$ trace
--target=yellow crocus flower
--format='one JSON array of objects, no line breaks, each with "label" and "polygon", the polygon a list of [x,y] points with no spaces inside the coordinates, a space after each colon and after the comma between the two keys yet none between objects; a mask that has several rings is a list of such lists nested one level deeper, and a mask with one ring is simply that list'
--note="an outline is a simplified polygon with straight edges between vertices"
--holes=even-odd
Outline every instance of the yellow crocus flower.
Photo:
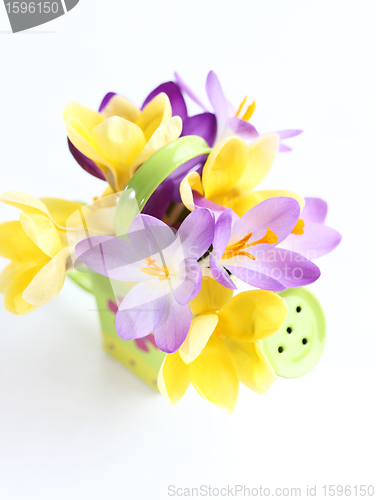
[{"label": "yellow crocus flower", "polygon": [[268,198],[285,196],[296,199],[303,208],[305,200],[296,193],[286,190],[271,190],[253,191],[256,186],[264,179],[271,169],[279,148],[279,138],[277,134],[268,134],[259,138],[249,145],[241,139],[234,137],[223,140],[214,147],[203,168],[202,177],[196,172],[191,172],[181,181],[180,192],[183,203],[190,210],[195,210],[194,190],[208,200],[224,207],[232,208],[240,217],[254,206]]},{"label": "yellow crocus flower", "polygon": [[259,290],[243,292],[233,297],[233,291],[220,285],[212,278],[204,277],[200,294],[190,304],[194,318],[186,340],[176,353],[167,355],[159,372],[158,385],[160,391],[171,404],[177,403],[184,394],[191,383],[201,396],[227,413],[232,414],[238,398],[239,381],[258,394],[264,394],[276,380],[275,373],[256,342],[273,335],[281,326],[287,316],[287,307],[283,299],[273,292]]},{"label": "yellow crocus flower", "polygon": [[0,256],[11,261],[0,274],[0,293],[5,294],[5,308],[13,314],[24,314],[30,312],[54,298],[62,288],[70,261],[70,252],[67,241],[65,224],[69,216],[83,205],[80,203],[51,198],[44,198],[38,199],[24,193],[13,191],[0,195],[0,201],[18,208],[22,210],[19,221],[8,221],[0,224]]},{"label": "yellow crocus flower", "polygon": [[96,112],[83,105],[71,101],[64,110],[63,116],[69,140],[82,154],[94,162],[103,173],[111,188],[112,192],[117,192],[123,190],[138,168],[157,151],[179,137],[182,131],[182,119],[178,116],[172,117],[171,105],[168,96],[162,92],[152,99],[142,110],[120,95],[115,95],[102,112]]}]

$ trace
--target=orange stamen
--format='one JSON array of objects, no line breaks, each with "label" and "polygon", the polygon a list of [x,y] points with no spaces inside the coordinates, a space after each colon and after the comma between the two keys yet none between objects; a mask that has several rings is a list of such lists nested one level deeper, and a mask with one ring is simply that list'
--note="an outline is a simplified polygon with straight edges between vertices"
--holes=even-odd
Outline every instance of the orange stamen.
[{"label": "orange stamen", "polygon": [[296,224],[296,225],[293,230],[291,234],[301,235],[304,234],[304,230],[305,224],[303,219],[299,219]]},{"label": "orange stamen", "polygon": [[253,103],[250,105],[248,107],[243,117],[242,116],[242,120],[247,121],[251,118],[256,108],[256,105],[254,100]]},{"label": "orange stamen", "polygon": [[156,265],[156,260],[152,259],[150,258],[152,257],[148,257],[147,256],[146,261],[148,267],[141,268],[141,271],[148,275],[158,277],[160,281],[164,280],[169,278],[170,275],[167,266],[163,266],[161,267]]},{"label": "orange stamen", "polygon": [[239,116],[241,111],[245,104],[247,99],[247,96],[245,96],[245,97],[240,105],[236,114],[235,117],[238,117]]},{"label": "orange stamen", "polygon": [[251,238],[253,233],[249,233],[243,238],[237,242],[233,244],[227,246],[221,260],[228,259],[240,255],[246,256],[252,260],[256,260],[256,257],[245,250],[247,248],[261,244],[268,244],[272,245],[278,242],[278,236],[268,228],[264,237],[258,240],[248,244],[249,239]]}]

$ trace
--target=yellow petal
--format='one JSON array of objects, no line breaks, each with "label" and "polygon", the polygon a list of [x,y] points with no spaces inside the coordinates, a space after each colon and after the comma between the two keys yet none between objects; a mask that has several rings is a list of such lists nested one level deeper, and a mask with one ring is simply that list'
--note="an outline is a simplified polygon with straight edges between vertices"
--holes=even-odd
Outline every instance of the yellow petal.
[{"label": "yellow petal", "polygon": [[288,309],[283,299],[278,295],[273,292],[261,290],[243,292],[233,297],[218,313],[219,319],[219,324],[222,332],[233,340],[240,342],[254,342],[268,337],[276,332],[280,328],[286,317]]},{"label": "yellow petal", "polygon": [[65,280],[67,259],[69,258],[70,254],[69,248],[64,248],[42,268],[25,289],[21,297],[30,304],[34,306],[41,306],[54,298],[61,290]]},{"label": "yellow petal", "polygon": [[228,203],[228,207],[233,209],[235,213],[241,217],[248,211],[256,205],[267,199],[275,197],[288,197],[293,198],[298,201],[302,210],[304,207],[305,202],[303,197],[298,194],[288,190],[263,190],[261,191],[254,191],[235,198]]},{"label": "yellow petal", "polygon": [[182,360],[178,352],[173,354],[167,355],[161,368],[158,375],[158,387],[162,395],[173,405],[177,403],[185,393],[189,386],[190,382],[188,368]]},{"label": "yellow petal", "polygon": [[66,227],[66,223],[69,217],[77,210],[84,205],[84,203],[78,202],[74,202],[62,199],[52,198],[42,198],[39,200],[44,203],[48,210],[51,216],[51,218],[57,225],[62,227]]},{"label": "yellow petal", "polygon": [[199,295],[192,301],[190,303],[191,310],[194,315],[209,314],[220,310],[233,297],[233,290],[226,288],[218,283],[215,279],[208,277],[203,277],[201,289]]},{"label": "yellow petal", "polygon": [[106,119],[113,116],[118,116],[134,123],[139,119],[140,115],[140,110],[132,102],[120,95],[114,95],[111,99],[107,105],[101,113],[102,117]]},{"label": "yellow petal", "polygon": [[10,221],[0,224],[0,256],[7,259],[18,262],[45,261],[47,256],[42,251],[27,235],[23,229],[19,221]]},{"label": "yellow petal", "polygon": [[211,199],[221,195],[225,194],[234,187],[242,176],[247,164],[248,154],[248,148],[245,142],[238,138],[230,138],[219,143],[214,147],[205,164],[203,169],[202,180],[205,196],[206,198]]},{"label": "yellow petal", "polygon": [[145,137],[141,129],[136,125],[131,122],[119,117],[115,116],[108,119],[93,130],[93,134],[98,151],[115,170],[116,172],[120,189],[124,188],[129,181],[129,168],[130,166],[146,145]]},{"label": "yellow petal", "polygon": [[191,326],[186,339],[181,346],[179,350],[180,356],[185,363],[188,364],[198,357],[214,331],[218,323],[218,316],[215,314],[208,314],[204,315],[201,315],[197,317],[192,321]]},{"label": "yellow petal", "polygon": [[153,134],[140,154],[131,165],[130,170],[130,176],[132,177],[138,168],[154,154],[163,147],[179,138],[182,131],[182,120],[178,115],[163,122]]},{"label": "yellow petal", "polygon": [[200,175],[196,172],[190,172],[182,181],[180,185],[180,193],[183,203],[189,210],[193,211],[195,208],[193,197],[193,189],[203,195],[203,189]]},{"label": "yellow petal", "polygon": [[266,176],[269,172],[272,166],[278,152],[279,142],[279,138],[277,134],[269,134],[259,138],[249,146],[249,152],[246,167],[243,171],[243,173],[233,190],[228,195],[229,199],[248,192],[256,187]]},{"label": "yellow petal", "polygon": [[68,137],[72,144],[83,154],[87,157],[95,162],[102,171],[106,174],[106,169],[112,167],[99,153],[96,149],[92,135],[92,133],[89,133],[74,117],[68,116],[65,120],[65,124]]},{"label": "yellow petal", "polygon": [[62,246],[58,231],[50,219],[44,215],[38,214],[31,214],[21,213],[20,218],[21,226],[29,238],[48,256],[52,258],[61,250]]},{"label": "yellow petal", "polygon": [[196,390],[202,397],[215,405],[222,410],[229,414],[234,411],[238,397],[239,381],[235,366],[230,354],[221,340],[215,333],[209,340],[206,346],[198,357],[191,363],[188,366],[191,381]]},{"label": "yellow petal", "polygon": [[49,198],[44,198],[38,199],[26,193],[15,191],[9,191],[0,195],[0,201],[20,209],[21,210],[26,213],[35,213],[44,214],[52,220],[56,226],[64,229],[67,219],[70,215],[84,204],[79,202],[73,202],[61,199]]},{"label": "yellow petal", "polygon": [[4,298],[5,307],[8,311],[14,314],[25,314],[35,309],[35,308],[21,297],[25,289],[40,270],[44,263],[24,263],[12,262],[7,266],[0,275],[0,293],[5,293],[5,300]]},{"label": "yellow petal", "polygon": [[277,378],[271,366],[265,357],[263,353],[256,343],[243,343],[233,342],[228,340],[226,343],[235,364],[239,379],[242,383],[255,392],[262,395],[268,391]]},{"label": "yellow petal", "polygon": [[170,102],[168,96],[162,92],[153,98],[145,107],[141,112],[141,114],[137,121],[137,125],[143,130],[146,139],[148,142],[153,134],[161,124],[172,116],[172,111]]},{"label": "yellow petal", "polygon": [[104,119],[100,113],[96,112],[85,106],[79,103],[75,102],[68,103],[63,112],[63,117],[64,123],[68,117],[73,117],[76,121],[80,123],[82,128],[85,130],[88,135],[90,135],[93,129],[104,121]]}]

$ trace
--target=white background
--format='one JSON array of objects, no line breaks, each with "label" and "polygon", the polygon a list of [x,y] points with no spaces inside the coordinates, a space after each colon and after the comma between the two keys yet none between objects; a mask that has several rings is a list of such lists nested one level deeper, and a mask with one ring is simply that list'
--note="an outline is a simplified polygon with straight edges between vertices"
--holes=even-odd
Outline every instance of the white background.
[{"label": "white background", "polygon": [[[89,499],[166,499],[168,485],[185,486],[244,484],[250,487],[290,487],[332,484],[375,484],[375,355],[375,131],[376,104],[374,2],[370,1],[180,1],[82,0],[68,15],[26,33],[11,34],[5,10],[0,6],[0,99],[1,119],[0,192],[16,189],[35,195],[87,200],[101,193],[104,185],[81,170],[68,153],[61,113],[68,100],[76,100],[96,109],[106,91],[118,91],[140,104],[149,91],[178,71],[204,99],[205,74],[212,68],[218,73],[228,96],[236,106],[246,93],[258,102],[254,122],[261,131],[302,128],[305,134],[289,141],[294,152],[279,155],[265,186],[293,189],[307,196],[319,196],[329,201],[328,224],[342,232],[343,242],[335,252],[318,260],[323,276],[312,287],[327,313],[328,339],[325,355],[314,371],[299,380],[279,379],[270,392],[262,398],[242,388],[236,412],[230,418],[200,398],[192,389],[174,409],[103,351],[93,297],[67,283],[57,299],[28,316],[15,317],[0,308],[0,500]],[[18,210],[0,206],[0,221],[18,218]]]}]

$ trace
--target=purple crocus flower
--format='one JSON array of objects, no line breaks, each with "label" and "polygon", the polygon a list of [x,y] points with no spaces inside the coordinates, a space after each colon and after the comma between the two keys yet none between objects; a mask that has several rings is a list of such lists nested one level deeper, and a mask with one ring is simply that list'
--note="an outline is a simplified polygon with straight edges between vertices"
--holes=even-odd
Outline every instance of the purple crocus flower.
[{"label": "purple crocus flower", "polygon": [[319,198],[305,198],[305,205],[301,213],[298,221],[292,233],[282,243],[281,247],[298,253],[309,259],[317,258],[326,254],[333,250],[341,242],[341,236],[336,230],[324,225],[327,213],[328,207],[326,202]]},{"label": "purple crocus flower", "polygon": [[203,209],[192,212],[184,221],[175,235],[171,228],[156,218],[146,215],[139,215],[134,218],[128,234],[129,241],[120,238],[101,236],[92,237],[82,241],[76,247],[76,254],[93,271],[115,280],[137,283],[124,298],[119,307],[116,317],[116,327],[118,335],[125,340],[144,338],[153,331],[157,347],[167,353],[173,353],[181,346],[189,331],[191,320],[189,302],[197,296],[201,288],[202,274],[197,260],[206,252],[212,243],[214,235],[214,218],[209,210]]},{"label": "purple crocus flower", "polygon": [[230,209],[221,213],[216,222],[213,246],[213,250],[210,254],[210,269],[213,276],[219,283],[228,288],[237,288],[226,271],[230,272],[241,280],[255,287],[267,290],[281,291],[289,287],[299,287],[314,282],[320,275],[320,270],[315,264],[299,254],[286,249],[278,248],[276,246],[290,235],[297,223],[300,213],[299,203],[291,198],[277,197],[268,199],[255,206],[240,218]]},{"label": "purple crocus flower", "polygon": [[[142,105],[142,109],[159,93],[164,92],[169,98],[172,110],[172,116],[180,116],[183,122],[183,128],[181,136],[196,135],[202,137],[211,148],[214,144],[217,134],[217,121],[216,116],[212,113],[206,112],[189,117],[185,101],[179,86],[174,82],[170,81],[162,84],[151,92]],[[180,183],[189,171],[201,171],[208,155],[202,155],[189,161],[182,165],[166,179],[165,183],[169,183],[172,189],[170,198],[162,197],[166,205],[163,214],[167,209],[170,201],[181,202],[179,189]],[[160,193],[156,192],[151,198],[150,203],[144,210],[145,213],[158,217],[159,212],[153,212],[151,207],[156,203],[160,205],[161,198]]]},{"label": "purple crocus flower", "polygon": [[[219,80],[214,71],[210,71],[207,77],[206,84],[206,90],[208,98],[217,119],[218,129],[216,143],[231,135],[236,135],[248,142],[252,142],[262,135],[266,135],[266,133],[259,133],[253,125],[248,121],[252,116],[255,109],[255,103],[248,105],[244,111],[246,103],[246,97],[243,101],[237,111],[232,106],[226,98]],[[207,109],[191,89],[176,72],[175,77],[180,89],[186,93],[191,99],[203,109]],[[278,134],[281,140],[293,137],[302,133],[302,130],[294,129],[272,132]],[[291,151],[290,146],[280,143],[280,152]],[[244,112],[242,118],[239,116]]]}]

